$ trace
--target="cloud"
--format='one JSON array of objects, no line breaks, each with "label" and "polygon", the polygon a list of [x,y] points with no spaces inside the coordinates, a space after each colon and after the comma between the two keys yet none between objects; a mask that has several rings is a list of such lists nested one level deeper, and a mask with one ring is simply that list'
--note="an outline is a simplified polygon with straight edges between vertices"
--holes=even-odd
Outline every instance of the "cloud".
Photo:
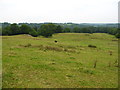
[{"label": "cloud", "polygon": [[1,22],[7,21],[10,22],[44,22],[48,21],[53,22],[75,22],[79,23],[84,22],[117,22],[118,16],[117,7],[118,9],[118,1],[120,0],[0,0],[0,11],[2,11],[0,19]]}]

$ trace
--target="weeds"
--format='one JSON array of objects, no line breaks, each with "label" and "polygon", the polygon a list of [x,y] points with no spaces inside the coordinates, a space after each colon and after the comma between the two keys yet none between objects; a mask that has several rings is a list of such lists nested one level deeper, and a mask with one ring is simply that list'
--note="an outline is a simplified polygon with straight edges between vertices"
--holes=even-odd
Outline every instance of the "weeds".
[{"label": "weeds", "polygon": [[114,63],[115,68],[116,67],[119,67],[118,61],[117,59]]},{"label": "weeds", "polygon": [[111,63],[110,61],[108,67],[111,67]]},{"label": "weeds", "polygon": [[95,60],[94,65],[93,67],[96,68],[97,64],[97,60]]},{"label": "weeds", "polygon": [[19,44],[20,47],[28,47],[33,46],[29,43],[25,45],[23,45]]},{"label": "weeds", "polygon": [[115,40],[111,40],[114,41],[119,41],[117,40],[113,39]]},{"label": "weeds", "polygon": [[10,57],[13,57],[17,55],[15,52],[11,52],[7,55]]},{"label": "weeds", "polygon": [[70,59],[75,59],[75,57],[70,57]]},{"label": "weeds", "polygon": [[113,53],[112,51],[109,51],[109,52],[110,57]]},{"label": "weeds", "polygon": [[84,73],[90,74],[94,74],[95,72],[91,70],[84,70]]},{"label": "weeds", "polygon": [[67,77],[73,77],[73,75],[70,75],[66,74]]},{"label": "weeds", "polygon": [[89,70],[85,68],[81,67],[80,69],[79,67],[79,71],[87,74],[95,74],[95,71],[93,70]]},{"label": "weeds", "polygon": [[108,66],[109,67],[119,67],[118,62],[118,60],[117,60],[113,63],[110,62],[112,61],[109,61]]},{"label": "weeds", "polygon": [[68,49],[64,48],[63,51],[68,52],[74,52],[72,53],[76,52],[76,51],[72,49]]},{"label": "weeds", "polygon": [[49,46],[48,46],[43,47],[47,50],[51,50],[58,51],[62,51],[62,48]]},{"label": "weeds", "polygon": [[28,47],[32,46],[29,42],[28,44],[23,47]]}]

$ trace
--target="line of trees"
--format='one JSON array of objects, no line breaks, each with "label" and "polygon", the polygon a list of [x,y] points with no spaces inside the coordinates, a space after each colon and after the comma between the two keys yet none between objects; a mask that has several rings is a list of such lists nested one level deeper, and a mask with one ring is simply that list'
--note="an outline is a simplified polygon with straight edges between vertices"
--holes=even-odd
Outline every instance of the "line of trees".
[{"label": "line of trees", "polygon": [[50,37],[55,33],[70,33],[68,32],[73,33],[106,33],[114,35],[118,38],[120,38],[120,30],[118,28],[114,27],[95,27],[91,26],[87,27],[83,27],[79,28],[81,27],[76,27],[72,28],[72,29],[68,27],[64,27],[60,25],[57,25],[52,23],[42,24],[39,28],[37,27],[32,27],[26,24],[19,25],[15,23],[13,24],[11,24],[2,28],[2,35],[12,35],[25,34],[29,34],[35,37],[39,36],[41,35],[46,37]]},{"label": "line of trees", "polygon": [[26,34],[30,34],[32,36],[36,37],[40,35],[47,37],[49,37],[53,35],[55,33],[62,33],[62,27],[60,25],[56,25],[51,23],[47,24],[43,24],[39,27],[41,28],[31,27],[29,25],[23,24],[20,26],[15,23],[13,24],[8,25],[10,26],[3,27],[2,34],[3,35],[11,35]]}]

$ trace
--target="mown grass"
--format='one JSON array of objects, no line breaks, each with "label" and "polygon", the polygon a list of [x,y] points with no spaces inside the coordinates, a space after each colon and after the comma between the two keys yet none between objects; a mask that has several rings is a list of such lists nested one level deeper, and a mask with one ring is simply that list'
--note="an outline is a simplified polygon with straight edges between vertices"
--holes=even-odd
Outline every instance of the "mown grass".
[{"label": "mown grass", "polygon": [[[3,70],[3,88],[117,88],[118,86],[118,66],[117,68],[118,60],[118,44],[117,40],[114,36],[102,33],[88,34],[80,33],[59,33],[61,34],[56,34],[51,38],[36,37],[32,37],[27,35],[5,36],[2,37],[3,43],[3,52],[2,50],[3,56],[2,60]],[[88,47],[90,45],[96,46],[96,48]],[[110,55],[109,51],[112,51],[112,55]],[[58,42],[56,43],[53,41],[57,40]],[[94,67],[95,63],[96,61],[96,67]]]}]

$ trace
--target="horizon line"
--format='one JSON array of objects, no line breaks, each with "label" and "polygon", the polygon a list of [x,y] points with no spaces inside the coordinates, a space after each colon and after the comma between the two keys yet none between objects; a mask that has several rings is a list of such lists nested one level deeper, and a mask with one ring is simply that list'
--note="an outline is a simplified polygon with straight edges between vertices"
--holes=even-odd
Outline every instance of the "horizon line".
[{"label": "horizon line", "polygon": [[80,23],[72,22],[10,22],[4,21],[6,22],[0,22],[1,23],[18,23],[16,24],[21,23],[65,23],[78,24],[118,24],[120,22],[84,22]]}]

